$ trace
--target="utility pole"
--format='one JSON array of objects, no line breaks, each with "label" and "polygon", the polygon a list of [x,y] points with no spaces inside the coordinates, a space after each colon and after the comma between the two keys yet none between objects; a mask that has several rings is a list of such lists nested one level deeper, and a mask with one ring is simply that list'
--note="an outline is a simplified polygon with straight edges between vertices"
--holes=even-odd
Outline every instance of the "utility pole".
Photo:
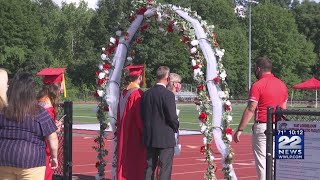
[{"label": "utility pole", "polygon": [[251,65],[252,67],[251,62],[251,39],[252,41],[251,32],[251,5],[252,1],[251,0],[247,2],[250,4],[248,4],[249,12],[249,37],[248,52],[249,56],[248,54],[248,92],[250,91],[251,85]]},{"label": "utility pole", "polygon": [[251,62],[252,58],[251,54],[252,50],[251,51],[252,43],[252,16],[251,7],[253,2],[253,4],[257,4],[260,3],[254,0],[248,0],[249,18],[248,16],[249,20],[249,30],[248,34],[249,38],[248,47],[248,92],[250,91],[252,79],[251,81],[251,74],[252,64]]},{"label": "utility pole", "polygon": [[236,6],[235,11],[237,13],[238,17],[244,18],[245,16],[245,11],[246,13],[248,9],[249,11],[248,15],[249,20],[248,43],[248,92],[250,91],[251,85],[251,76],[252,72],[251,71],[252,67],[251,58],[252,60],[251,53],[252,35],[251,31],[252,31],[252,16],[251,7],[253,2],[253,4],[257,4],[260,3],[254,0],[240,0],[238,1],[234,1],[236,2]]}]

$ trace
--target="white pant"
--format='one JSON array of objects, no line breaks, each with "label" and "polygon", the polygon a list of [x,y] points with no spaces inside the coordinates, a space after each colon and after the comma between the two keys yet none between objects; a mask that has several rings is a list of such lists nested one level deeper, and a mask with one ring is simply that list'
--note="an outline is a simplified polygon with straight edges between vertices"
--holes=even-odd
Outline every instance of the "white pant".
[{"label": "white pant", "polygon": [[252,147],[255,159],[256,171],[257,171],[258,179],[261,180],[265,180],[266,178],[266,135],[264,134],[267,127],[266,125],[268,124],[264,123],[254,123],[252,130],[253,131],[252,140]]}]

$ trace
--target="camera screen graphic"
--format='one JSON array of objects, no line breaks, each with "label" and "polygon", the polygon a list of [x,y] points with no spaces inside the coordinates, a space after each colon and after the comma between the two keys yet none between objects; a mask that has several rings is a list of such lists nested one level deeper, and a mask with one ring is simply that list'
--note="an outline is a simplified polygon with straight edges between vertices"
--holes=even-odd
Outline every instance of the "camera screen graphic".
[{"label": "camera screen graphic", "polygon": [[285,130],[281,129],[283,130],[278,130],[276,135],[275,142],[275,155],[276,159],[304,159],[304,130]]}]

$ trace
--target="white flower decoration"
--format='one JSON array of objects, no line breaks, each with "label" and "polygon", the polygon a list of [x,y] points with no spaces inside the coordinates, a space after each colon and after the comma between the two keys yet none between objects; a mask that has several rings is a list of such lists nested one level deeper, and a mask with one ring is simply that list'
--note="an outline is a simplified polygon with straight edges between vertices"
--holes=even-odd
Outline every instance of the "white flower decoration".
[{"label": "white flower decoration", "polygon": [[110,43],[115,44],[116,43],[116,39],[112,37],[110,39]]},{"label": "white flower decoration", "polygon": [[203,144],[206,145],[207,143],[208,142],[206,137],[203,137]]},{"label": "white flower decoration", "polygon": [[199,41],[197,40],[192,40],[191,43],[192,46],[197,46],[199,43]]},{"label": "white flower decoration", "polygon": [[174,22],[173,25],[173,29],[177,31],[179,30],[179,26],[177,26],[177,22]]},{"label": "white flower decoration", "polygon": [[231,103],[228,99],[225,103],[226,105],[231,106]]},{"label": "white flower decoration", "polygon": [[230,115],[227,116],[227,121],[230,122],[232,121],[233,117]]},{"label": "white flower decoration", "polygon": [[209,25],[208,28],[210,29],[214,29],[216,27],[213,25]]},{"label": "white flower decoration", "polygon": [[202,73],[201,69],[198,68],[194,70],[194,76],[196,76],[201,75],[199,76],[203,75],[203,71]]},{"label": "white flower decoration", "polygon": [[214,156],[211,154],[210,153],[209,160],[209,161],[213,161],[214,160]]},{"label": "white flower decoration", "polygon": [[196,65],[196,62],[193,58],[191,62],[193,67],[194,66]]},{"label": "white flower decoration", "polygon": [[232,142],[232,135],[228,134],[226,134],[226,138],[227,138],[229,142]]},{"label": "white flower decoration", "polygon": [[157,12],[157,20],[158,22],[162,21],[162,16],[160,12]]},{"label": "white flower decoration", "polygon": [[227,98],[229,98],[229,92],[228,91],[224,91],[226,99]]},{"label": "white flower decoration", "polygon": [[200,131],[201,133],[205,132],[208,127],[203,123],[202,124]]},{"label": "white flower decoration", "polygon": [[120,36],[119,37],[122,35],[122,31],[118,30],[117,32],[116,30],[116,36]]},{"label": "white flower decoration", "polygon": [[225,92],[223,91],[219,91],[218,94],[220,98],[225,98],[226,96]]},{"label": "white flower decoration", "polygon": [[190,53],[193,54],[195,54],[197,52],[197,48],[194,47],[190,49]]},{"label": "white flower decoration", "polygon": [[159,27],[159,29],[162,33],[163,32],[166,30],[162,27]]},{"label": "white flower decoration", "polygon": [[221,79],[224,80],[225,80],[225,79],[227,76],[226,71],[222,71],[220,74]]},{"label": "white flower decoration", "polygon": [[102,51],[105,51],[107,49],[104,47],[102,47]]},{"label": "white flower decoration", "polygon": [[133,59],[132,57],[128,56],[127,59],[127,61],[131,62]]},{"label": "white flower decoration", "polygon": [[201,26],[207,26],[207,22],[205,21],[201,21]]},{"label": "white flower decoration", "polygon": [[103,90],[97,90],[97,95],[98,93],[99,97],[103,97],[105,93],[104,92]]},{"label": "white flower decoration", "polygon": [[103,65],[101,64],[98,65],[99,70],[103,70]]},{"label": "white flower decoration", "polygon": [[98,76],[99,79],[101,79],[105,78],[106,74],[107,73],[101,72],[100,72]]},{"label": "white flower decoration", "polygon": [[109,74],[109,70],[105,69],[104,72],[107,76]]},{"label": "white flower decoration", "polygon": [[224,51],[220,50],[216,50],[216,56],[219,56],[217,57],[222,58],[224,55]]},{"label": "white flower decoration", "polygon": [[101,54],[101,58],[104,62],[107,58],[107,55],[105,54]]}]

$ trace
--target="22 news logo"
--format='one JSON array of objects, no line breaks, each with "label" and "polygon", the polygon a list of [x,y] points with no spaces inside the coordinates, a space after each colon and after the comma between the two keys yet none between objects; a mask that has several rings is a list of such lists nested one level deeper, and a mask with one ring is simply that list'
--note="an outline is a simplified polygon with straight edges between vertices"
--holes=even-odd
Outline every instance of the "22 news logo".
[{"label": "22 news logo", "polygon": [[276,135],[276,149],[275,147],[276,153],[275,152],[276,159],[304,159],[304,135],[297,134],[290,132],[289,133],[285,131],[282,133],[278,133],[278,135]]}]

